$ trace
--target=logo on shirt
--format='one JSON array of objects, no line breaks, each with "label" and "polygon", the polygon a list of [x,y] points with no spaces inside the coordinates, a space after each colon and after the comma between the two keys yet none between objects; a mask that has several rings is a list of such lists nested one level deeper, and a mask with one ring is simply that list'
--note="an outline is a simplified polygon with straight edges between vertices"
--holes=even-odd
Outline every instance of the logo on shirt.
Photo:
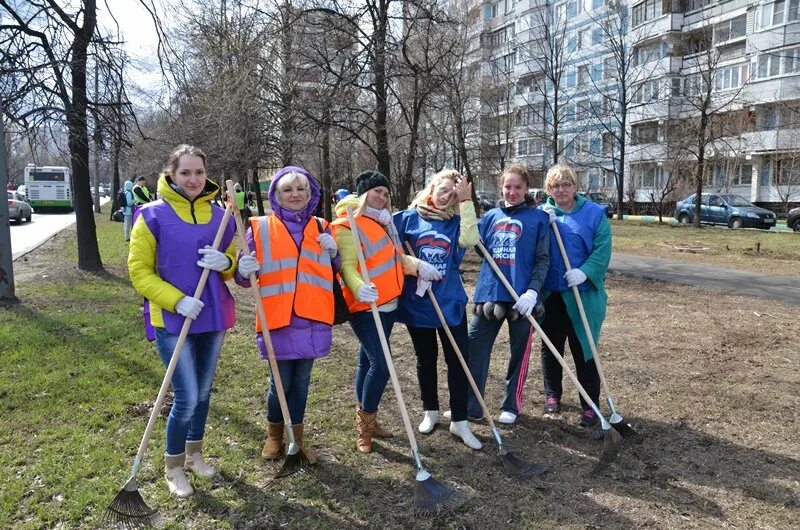
[{"label": "logo on shirt", "polygon": [[422,233],[417,241],[417,252],[419,258],[435,266],[440,273],[444,276],[447,270],[447,260],[452,244],[451,240],[446,236],[436,231],[430,230]]},{"label": "logo on shirt", "polygon": [[521,239],[523,228],[521,222],[508,217],[504,217],[496,221],[491,230],[491,241],[490,246],[493,259],[499,264],[508,264],[513,265],[515,262],[517,240]]}]

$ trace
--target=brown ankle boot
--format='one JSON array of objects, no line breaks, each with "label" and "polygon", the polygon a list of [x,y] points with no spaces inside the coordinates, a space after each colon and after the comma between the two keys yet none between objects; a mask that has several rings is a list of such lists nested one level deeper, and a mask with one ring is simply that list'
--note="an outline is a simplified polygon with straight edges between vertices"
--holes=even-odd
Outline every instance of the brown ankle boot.
[{"label": "brown ankle boot", "polygon": [[284,453],[284,424],[282,421],[276,423],[268,422],[268,427],[267,431],[268,435],[267,439],[262,449],[261,454],[263,458],[270,460],[278,459],[282,457]]},{"label": "brown ankle boot", "polygon": [[295,441],[301,448],[302,453],[304,454],[308,461],[311,465],[316,464],[317,460],[315,456],[310,449],[305,446],[303,433],[304,431],[304,424],[297,424],[292,426],[292,430],[294,435]]},{"label": "brown ankle boot", "polygon": [[[393,438],[393,433],[382,427],[378,422],[376,417],[375,423],[372,434],[374,438]],[[359,402],[357,405],[357,410],[361,409],[361,405]]]},{"label": "brown ankle boot", "polygon": [[356,421],[357,447],[360,452],[367,453],[371,453],[373,449],[372,445],[373,430],[377,413],[365,413],[361,408],[357,412]]}]

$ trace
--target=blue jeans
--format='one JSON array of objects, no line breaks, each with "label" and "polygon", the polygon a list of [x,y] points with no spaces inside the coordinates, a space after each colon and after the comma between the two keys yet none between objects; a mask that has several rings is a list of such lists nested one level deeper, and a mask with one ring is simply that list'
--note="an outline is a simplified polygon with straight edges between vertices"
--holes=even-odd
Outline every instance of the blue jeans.
[{"label": "blue jeans", "polygon": [[[506,392],[500,407],[500,411],[508,411],[518,415],[522,407],[522,399],[529,362],[530,352],[528,345],[530,337],[531,325],[527,319],[521,317],[514,321],[508,321],[510,340],[510,356],[505,379],[506,385]],[[504,321],[488,320],[481,314],[475,314],[471,320],[468,331],[469,339],[469,352],[468,363],[475,382],[483,397],[488,374],[491,354],[495,340]],[[468,394],[468,416],[472,418],[478,418],[483,416],[483,412],[473,391],[469,387]]]},{"label": "blue jeans", "polygon": [[[371,311],[364,311],[352,315],[349,322],[361,345],[359,352],[358,364],[355,377],[355,390],[356,398],[362,405],[364,412],[369,413],[376,412],[385,388],[390,376],[373,316]],[[388,342],[395,320],[396,311],[386,313],[381,311],[380,316],[385,335]]]},{"label": "blue jeans", "polygon": [[[225,334],[223,330],[188,335],[182,349],[172,380],[174,399],[166,425],[166,453],[170,455],[178,455],[185,452],[186,441],[197,441],[203,439],[209,408],[212,383]],[[155,328],[157,350],[166,367],[169,363],[179,335],[173,335],[163,328]]]},{"label": "blue jeans", "polygon": [[[309,390],[310,377],[314,360],[310,359],[277,361],[281,380],[286,399],[292,425],[302,424]],[[278,423],[284,421],[278,397],[274,378],[270,376],[270,383],[266,398],[267,404],[267,420],[272,423]]]}]

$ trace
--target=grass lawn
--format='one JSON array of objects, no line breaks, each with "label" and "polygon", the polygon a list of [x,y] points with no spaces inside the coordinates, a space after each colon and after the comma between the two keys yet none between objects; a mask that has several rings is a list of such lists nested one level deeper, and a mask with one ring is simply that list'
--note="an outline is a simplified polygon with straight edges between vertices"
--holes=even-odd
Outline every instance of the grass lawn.
[{"label": "grass lawn", "polygon": [[[576,393],[565,377],[564,412],[555,416],[543,416],[538,352],[532,355],[524,410],[515,426],[502,428],[503,441],[518,457],[548,464],[548,474],[532,482],[517,482],[503,474],[487,424],[472,427],[486,446],[481,452],[468,449],[448,434],[446,422],[430,435],[418,435],[422,456],[434,476],[470,497],[461,510],[429,519],[412,518],[413,476],[408,447],[392,390],[387,388],[380,411],[381,422],[397,434],[393,439],[378,442],[372,456],[355,451],[352,382],[357,346],[348,325],[335,327],[332,355],[315,363],[306,419],[307,432],[320,464],[304,473],[273,482],[280,463],[264,462],[258,457],[265,432],[263,394],[267,385],[267,367],[256,357],[249,293],[232,285],[240,319],[227,336],[215,382],[206,440],[211,463],[221,471],[215,479],[192,479],[198,493],[183,502],[169,497],[163,477],[164,420],[159,420],[138,480],[143,497],[160,511],[160,528],[575,528],[791,528],[800,519],[800,441],[797,436],[798,390],[796,308],[768,301],[613,276],[609,278],[610,301],[600,349],[618,404],[644,437],[641,445],[624,445],[619,460],[600,476],[589,476],[602,443],[588,438],[575,426],[579,413]],[[165,369],[143,336],[139,299],[128,282],[121,225],[98,215],[99,246],[108,272],[98,275],[77,272],[74,228],[15,264],[19,303],[0,308],[0,528],[97,528],[102,511],[125,482]],[[391,337],[394,359],[415,428],[422,415],[413,354],[406,329],[398,324]],[[494,415],[502,397],[509,339],[504,328],[495,346],[485,398]],[[468,292],[479,265],[471,253],[465,264]],[[444,362],[440,362],[441,410],[448,408]]]},{"label": "grass lawn", "polygon": [[654,257],[712,264],[731,268],[789,276],[800,276],[800,234],[789,232],[780,233],[751,229],[734,230],[723,228],[704,226],[699,229],[688,226],[612,220],[614,251]]}]

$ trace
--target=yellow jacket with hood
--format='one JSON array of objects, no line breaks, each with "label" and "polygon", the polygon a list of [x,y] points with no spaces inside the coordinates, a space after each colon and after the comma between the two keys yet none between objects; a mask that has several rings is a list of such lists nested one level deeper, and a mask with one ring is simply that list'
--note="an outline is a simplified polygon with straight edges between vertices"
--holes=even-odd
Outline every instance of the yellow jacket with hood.
[{"label": "yellow jacket with hood", "polygon": [[[128,261],[129,273],[134,289],[150,301],[151,324],[155,327],[165,327],[160,308],[174,313],[176,304],[185,296],[192,296],[194,293],[184,293],[171,284],[162,279],[158,274],[156,266],[156,241],[141,215],[134,224],[131,233]],[[171,187],[168,177],[162,174],[158,181],[157,187],[159,197],[169,204],[180,218],[187,223],[206,224],[212,219],[212,201],[220,191],[220,187],[209,178],[203,191],[193,202]],[[235,240],[224,251],[231,263],[230,267],[220,273],[224,281],[232,279],[237,267]]]}]

